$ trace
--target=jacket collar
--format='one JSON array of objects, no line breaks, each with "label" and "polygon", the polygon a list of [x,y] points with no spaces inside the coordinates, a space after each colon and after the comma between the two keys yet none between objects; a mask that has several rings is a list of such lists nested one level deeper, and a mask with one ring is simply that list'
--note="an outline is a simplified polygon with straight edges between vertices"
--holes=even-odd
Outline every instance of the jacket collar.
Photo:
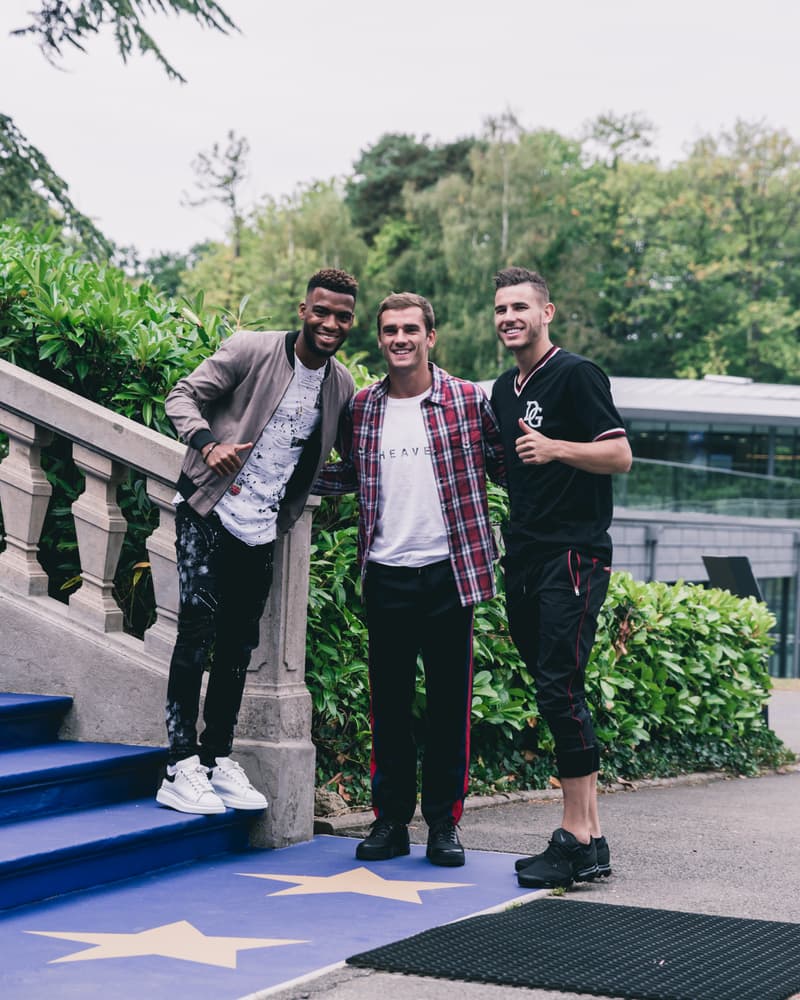
[{"label": "jacket collar", "polygon": [[[287,359],[293,370],[295,367],[295,346],[301,332],[299,329],[295,331],[288,331],[285,336],[285,348]],[[332,367],[330,357],[326,362],[323,381],[328,378]]]}]

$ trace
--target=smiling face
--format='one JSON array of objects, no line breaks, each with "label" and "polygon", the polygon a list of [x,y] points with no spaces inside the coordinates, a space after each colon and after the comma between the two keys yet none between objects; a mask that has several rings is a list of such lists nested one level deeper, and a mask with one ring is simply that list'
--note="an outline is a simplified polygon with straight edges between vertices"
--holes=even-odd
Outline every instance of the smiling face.
[{"label": "smiling face", "polygon": [[305,300],[299,307],[299,314],[303,320],[301,336],[297,339],[296,350],[299,358],[307,367],[318,368],[342,346],[353,324],[355,301],[353,296],[319,287],[315,287],[308,294]]},{"label": "smiling face", "polygon": [[494,318],[496,330],[499,338],[505,347],[516,354],[520,352],[533,355],[543,354],[550,347],[549,326],[555,312],[555,306],[544,299],[539,291],[531,284],[527,282],[498,288],[495,297]]},{"label": "smiling face", "polygon": [[423,370],[427,373],[429,351],[434,345],[436,337],[436,330],[427,331],[424,317],[421,307],[414,306],[400,309],[388,309],[381,314],[378,338],[378,345],[386,361],[390,378],[394,375],[410,376]]}]

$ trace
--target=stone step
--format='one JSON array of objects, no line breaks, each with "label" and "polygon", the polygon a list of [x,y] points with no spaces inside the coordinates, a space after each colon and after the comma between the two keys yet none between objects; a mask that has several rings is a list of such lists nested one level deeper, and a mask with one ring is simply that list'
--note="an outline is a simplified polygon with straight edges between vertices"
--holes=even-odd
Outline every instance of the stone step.
[{"label": "stone step", "polygon": [[246,848],[253,813],[230,811],[214,816],[194,816],[159,807],[152,796],[131,801],[99,806],[0,825],[0,909],[5,909],[188,862]]},{"label": "stone step", "polygon": [[0,748],[50,742],[56,738],[64,717],[71,707],[73,702],[72,698],[64,696],[44,696],[10,693],[0,693]]},{"label": "stone step", "polygon": [[0,825],[23,818],[30,819],[38,815],[51,814],[155,794],[161,769],[166,757],[165,749],[114,744],[64,741],[56,741],[35,746],[21,746],[0,750]]}]

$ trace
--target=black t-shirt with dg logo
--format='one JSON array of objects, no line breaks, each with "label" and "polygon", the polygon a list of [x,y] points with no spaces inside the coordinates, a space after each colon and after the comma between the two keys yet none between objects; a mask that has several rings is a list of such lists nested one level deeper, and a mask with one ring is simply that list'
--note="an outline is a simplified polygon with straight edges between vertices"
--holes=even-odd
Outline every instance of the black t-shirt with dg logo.
[{"label": "black t-shirt with dg logo", "polygon": [[517,457],[515,443],[522,433],[518,419],[549,438],[585,442],[625,435],[624,424],[612,400],[609,379],[596,364],[580,356],[554,346],[520,384],[517,367],[505,372],[495,382],[490,400],[500,425],[507,461],[511,518],[504,533],[509,561],[541,562],[573,547],[610,562],[612,545],[608,532],[613,513],[612,476],[588,473],[559,462],[527,466]]}]

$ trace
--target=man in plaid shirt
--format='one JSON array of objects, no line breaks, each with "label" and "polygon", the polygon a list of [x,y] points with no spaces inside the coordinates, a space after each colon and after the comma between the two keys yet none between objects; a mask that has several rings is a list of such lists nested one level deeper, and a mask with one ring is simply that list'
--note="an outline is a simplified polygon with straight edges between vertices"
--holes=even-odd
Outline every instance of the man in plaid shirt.
[{"label": "man in plaid shirt", "polygon": [[495,594],[493,561],[498,558],[486,496],[486,477],[505,482],[505,467],[498,426],[485,393],[473,383],[458,380],[428,361],[436,339],[433,309],[427,299],[409,292],[387,296],[377,310],[378,343],[389,370],[386,379],[357,393],[342,420],[343,461],[326,466],[314,489],[321,494],[359,493],[359,555],[369,637],[369,665],[373,743],[371,769],[374,821],[369,836],[356,847],[357,859],[382,860],[410,853],[408,826],[415,810],[417,761],[412,714],[418,653],[422,654],[426,686],[425,752],[422,768],[421,809],[429,828],[427,858],[436,865],[461,866],[466,859],[456,830],[468,784],[472,665],[473,606]]}]

